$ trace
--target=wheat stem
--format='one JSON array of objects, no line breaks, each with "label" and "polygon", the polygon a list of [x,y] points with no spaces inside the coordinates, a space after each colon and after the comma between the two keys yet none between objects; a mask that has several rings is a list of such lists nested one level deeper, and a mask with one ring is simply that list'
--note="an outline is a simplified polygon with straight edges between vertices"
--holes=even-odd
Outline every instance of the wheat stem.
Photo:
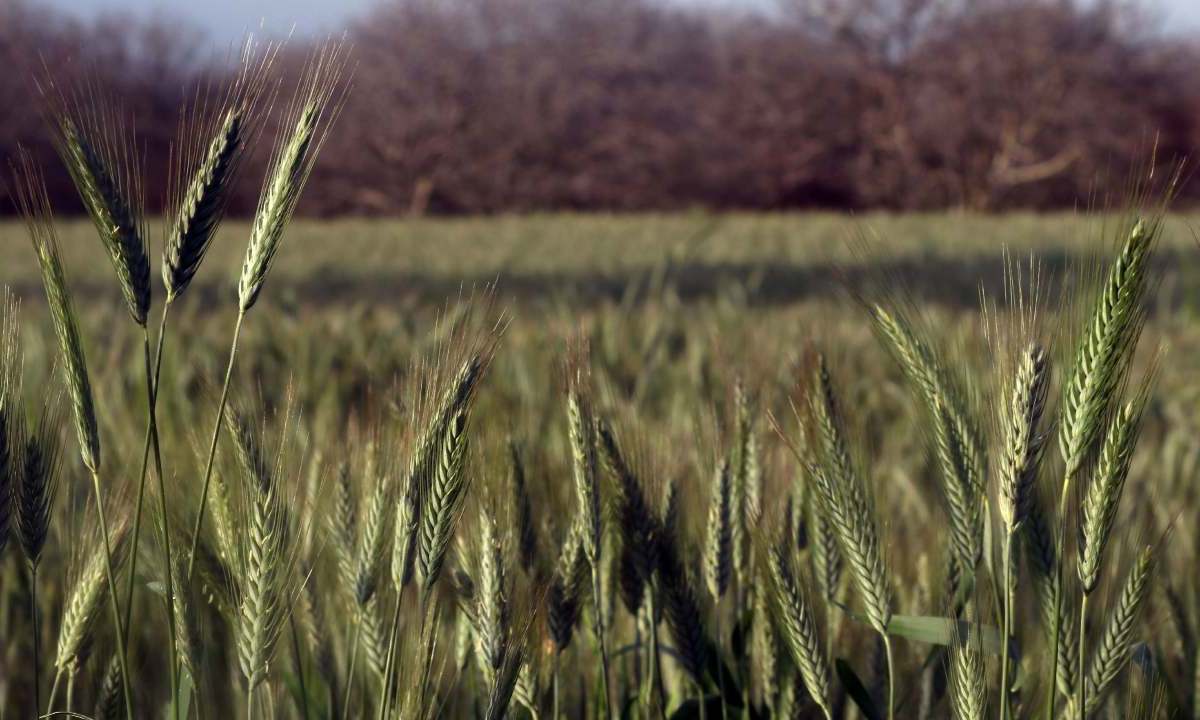
[{"label": "wheat stem", "polygon": [[296,670],[301,698],[302,717],[306,720],[310,717],[304,667],[303,667],[294,615],[289,613],[289,621],[292,644],[293,658]]},{"label": "wheat stem", "polygon": [[1009,646],[1013,628],[1014,600],[1012,588],[1012,554],[1013,532],[1006,532],[1003,553],[1004,570],[1003,575],[1003,603],[1002,607],[1003,617],[1003,634],[1001,638],[1000,720],[1008,720],[1010,712],[1009,704],[1010,696],[1009,671],[1010,659]]},{"label": "wheat stem", "polygon": [[176,640],[177,621],[174,610],[174,585],[171,571],[172,560],[166,498],[156,420],[156,406],[164,336],[170,302],[164,304],[159,326],[157,348],[152,360],[148,328],[143,326],[143,342],[147,395],[148,419],[132,534],[132,546],[136,550],[131,554],[129,576],[126,597],[124,632],[127,644],[131,627],[133,598],[136,576],[139,538],[150,451],[153,445],[159,493],[162,536],[165,568],[166,609],[170,631],[168,646],[170,657],[170,674],[172,705],[174,709],[175,720],[179,720],[178,708],[179,679]]},{"label": "wheat stem", "polygon": [[392,619],[389,628],[389,633],[387,655],[385,666],[384,689],[384,695],[380,709],[379,720],[383,720],[387,717],[390,710],[393,690],[393,681],[395,673],[395,661],[398,648],[398,642],[400,615],[403,596],[401,591],[397,597]]},{"label": "wheat stem", "polygon": [[[180,720],[179,709],[179,660],[177,643],[178,619],[175,612],[174,568],[170,536],[169,517],[156,420],[156,405],[158,393],[158,361],[154,361],[156,369],[152,373],[149,335],[147,331],[144,335],[144,349],[147,377],[147,385],[150,434],[154,451],[155,469],[158,482],[165,583],[166,587],[166,609],[169,623],[168,646],[170,657],[170,671],[171,693],[174,720]],[[161,360],[163,329],[166,319],[166,306],[164,306],[157,348],[157,359]],[[136,558],[136,546],[132,555]]]},{"label": "wheat stem", "polygon": [[881,634],[884,643],[888,672],[888,699],[887,716],[890,720],[894,717],[895,703],[895,668],[892,645],[889,635],[886,632]]},{"label": "wheat stem", "polygon": [[46,713],[47,716],[52,715],[55,702],[57,698],[58,692],[60,686],[63,673],[61,669],[58,669],[55,674],[47,704]]},{"label": "wheat stem", "polygon": [[653,693],[656,697],[655,704],[660,720],[665,719],[666,704],[661,667],[660,646],[658,630],[657,613],[656,589],[652,581],[647,593],[648,601],[648,612],[650,627],[649,637],[650,641],[649,666],[648,671]]},{"label": "wheat stem", "polygon": [[[137,497],[131,536],[131,546],[137,548],[139,543],[145,490],[149,464],[149,456],[152,440],[157,434],[155,411],[159,370],[161,363],[163,333],[165,329],[167,309],[171,303],[165,303],[160,321],[155,364],[152,375],[149,357],[146,358],[147,388],[149,399],[148,407],[150,415],[147,422]],[[136,551],[130,559],[130,575],[127,588],[125,623],[127,643],[132,611],[132,598],[136,580],[137,556]],[[149,353],[149,338],[147,334],[144,338],[144,350]]]},{"label": "wheat stem", "polygon": [[190,581],[194,568],[201,529],[205,512],[216,452],[228,397],[228,392],[245,315],[245,311],[239,311],[235,326],[221,393],[210,442],[199,507],[192,534],[187,575],[185,579]]},{"label": "wheat stem", "polygon": [[34,708],[40,708],[40,637],[39,618],[37,600],[37,565],[30,565],[30,609],[32,629],[33,651],[33,666],[34,682],[33,686],[34,696]]},{"label": "wheat stem", "polygon": [[[1055,566],[1055,572],[1053,590],[1053,606],[1055,610],[1053,619],[1051,651],[1052,656],[1050,677],[1055,680],[1058,676],[1059,654],[1058,650],[1062,632],[1062,615],[1059,611],[1062,607],[1063,570],[1065,550],[1065,505],[1066,495],[1064,494],[1060,503],[1059,522],[1056,546],[1058,550]],[[1056,683],[1052,681],[1048,693],[1046,713],[1046,720],[1054,720],[1054,710],[1056,695]],[[1079,682],[1084,681],[1080,677]]]},{"label": "wheat stem", "polygon": [[560,660],[559,653],[556,649],[552,666],[552,720],[558,720],[559,716],[560,701],[559,684],[559,668]]},{"label": "wheat stem", "polygon": [[1087,696],[1087,687],[1085,667],[1086,659],[1086,625],[1088,600],[1089,594],[1085,591],[1081,596],[1079,626],[1078,630],[1079,642],[1078,676],[1081,680],[1078,684],[1078,720],[1084,720]]},{"label": "wheat stem", "polygon": [[615,717],[612,705],[609,675],[609,661],[602,605],[602,594],[599,562],[592,562],[591,566],[592,570],[594,609],[596,630],[601,658],[602,683],[605,711],[607,717]]},{"label": "wheat stem", "polygon": [[121,614],[113,564],[109,530],[104,508],[99,475],[97,470],[93,469],[91,473],[99,522],[104,544],[106,580],[110,597],[111,616],[117,643],[117,655],[122,675],[122,690],[127,720],[133,720],[132,706],[126,655],[126,646],[121,618]]},{"label": "wheat stem", "polygon": [[347,674],[347,680],[341,707],[341,718],[345,720],[350,717],[349,712],[349,708],[355,673],[357,663],[358,647],[360,642],[361,632],[361,618],[356,618],[354,628],[352,634],[353,636],[350,647],[350,656]]}]

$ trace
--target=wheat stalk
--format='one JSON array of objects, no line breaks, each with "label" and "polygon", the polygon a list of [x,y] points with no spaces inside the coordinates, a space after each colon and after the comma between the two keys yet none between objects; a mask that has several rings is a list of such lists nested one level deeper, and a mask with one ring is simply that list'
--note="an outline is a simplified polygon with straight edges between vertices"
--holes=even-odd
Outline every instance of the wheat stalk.
[{"label": "wheat stalk", "polygon": [[242,328],[247,313],[256,301],[279,246],[284,228],[294,212],[300,193],[344,99],[343,77],[346,69],[345,51],[339,43],[331,43],[321,47],[308,64],[302,76],[295,100],[287,115],[293,127],[292,133],[277,143],[254,222],[239,285],[239,308],[209,447],[197,516],[193,527],[188,574],[190,579],[202,527],[216,452]]},{"label": "wheat stalk", "polygon": [[[1133,221],[1120,253],[1106,275],[1077,351],[1063,395],[1059,426],[1059,444],[1065,467],[1059,498],[1059,548],[1064,547],[1067,503],[1074,481],[1096,441],[1127,372],[1144,320],[1143,300],[1149,281],[1149,260],[1161,228],[1159,220],[1148,222],[1140,218]],[[1060,552],[1055,573],[1057,580],[1054,587],[1061,605],[1063,564]],[[1052,635],[1055,646],[1062,631],[1061,623],[1055,622]],[[1047,709],[1048,718],[1053,714],[1053,690]]]},{"label": "wheat stalk", "polygon": [[106,579],[109,587],[113,626],[118,638],[117,652],[122,664],[123,692],[127,715],[132,720],[132,704],[130,697],[123,628],[116,585],[111,538],[105,513],[99,475],[100,442],[94,402],[81,337],[60,254],[44,178],[28,153],[21,150],[14,171],[17,204],[26,223],[37,257],[63,364],[65,379],[74,409],[75,426],[83,463],[90,472],[106,558]]},{"label": "wheat stalk", "polygon": [[[1004,531],[1002,563],[1004,563],[1002,593],[1003,637],[1006,646],[1012,634],[1014,606],[1013,541],[1029,510],[1033,488],[1046,435],[1041,426],[1049,385],[1049,366],[1045,353],[1037,343],[1031,343],[1021,355],[1010,389],[1010,400],[1001,419],[1003,440],[998,477],[998,508]],[[1009,653],[1006,648],[1002,651],[1000,697],[1002,718],[1009,717]]]},{"label": "wheat stalk", "polygon": [[609,674],[609,662],[603,610],[601,604],[604,594],[601,581],[603,524],[596,441],[596,421],[592,405],[590,367],[590,348],[582,338],[570,350],[567,361],[567,419],[575,493],[579,512],[578,521],[582,528],[583,549],[591,569],[594,610],[594,619],[601,658],[602,689],[606,712],[610,716],[614,715]]},{"label": "wheat stalk", "polygon": [[22,414],[18,411],[21,353],[19,342],[18,303],[8,288],[4,287],[0,302],[0,559],[8,542],[13,511],[16,510],[19,530],[21,501],[20,494],[23,484],[19,466],[22,447],[21,430]]}]

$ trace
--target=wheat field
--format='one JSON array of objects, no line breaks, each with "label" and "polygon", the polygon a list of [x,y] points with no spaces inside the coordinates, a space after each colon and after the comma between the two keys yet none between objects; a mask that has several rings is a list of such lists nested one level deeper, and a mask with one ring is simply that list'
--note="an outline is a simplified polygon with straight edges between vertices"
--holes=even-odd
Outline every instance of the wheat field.
[{"label": "wheat field", "polygon": [[7,717],[690,717],[903,718],[1200,717],[1200,597],[1191,570],[1197,562],[1197,254],[1192,217],[1168,213],[1148,190],[1114,213],[1055,215],[532,216],[451,220],[291,222],[324,137],[335,130],[343,58],[333,45],[317,51],[287,104],[253,221],[223,221],[226,192],[259,125],[269,63],[246,59],[242,76],[184,117],[166,215],[149,221],[120,116],[88,112],[90,98],[65,91],[48,99],[61,153],[91,220],[55,220],[34,158],[15,157],[11,179],[24,221],[5,224],[0,327],[0,715]]}]

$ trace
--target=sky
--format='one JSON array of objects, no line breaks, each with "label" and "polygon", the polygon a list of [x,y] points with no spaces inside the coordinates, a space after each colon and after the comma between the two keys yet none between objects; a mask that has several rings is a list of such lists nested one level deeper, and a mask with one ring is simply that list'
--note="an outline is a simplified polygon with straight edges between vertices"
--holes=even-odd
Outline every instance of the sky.
[{"label": "sky", "polygon": [[[108,11],[125,11],[141,14],[159,13],[168,18],[185,20],[205,29],[214,44],[220,45],[238,41],[247,30],[256,30],[261,26],[272,34],[283,35],[294,27],[296,32],[303,35],[338,34],[352,18],[362,15],[377,0],[46,0],[50,4],[86,18]],[[1200,0],[1149,0],[1160,8],[1164,28],[1170,32],[1200,32]],[[753,3],[757,0],[727,0],[731,3]]]}]

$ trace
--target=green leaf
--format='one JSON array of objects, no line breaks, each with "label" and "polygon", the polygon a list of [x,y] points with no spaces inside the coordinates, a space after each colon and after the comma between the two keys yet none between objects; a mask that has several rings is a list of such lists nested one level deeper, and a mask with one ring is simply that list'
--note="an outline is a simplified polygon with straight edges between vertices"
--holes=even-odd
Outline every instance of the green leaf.
[{"label": "green leaf", "polygon": [[837,658],[835,664],[837,673],[848,695],[863,714],[866,720],[882,720],[882,715],[878,710],[868,691],[851,666],[843,658]]},{"label": "green leaf", "polygon": [[711,682],[718,690],[719,694],[725,698],[725,702],[728,707],[740,709],[743,707],[743,695],[739,681],[721,657],[716,647],[710,644],[708,650],[705,654],[707,658],[707,674]]},{"label": "green leaf", "polygon": [[[985,652],[999,655],[1001,645],[999,630],[993,626],[938,616],[893,615],[887,627],[888,634],[892,636],[929,644],[944,646],[952,646],[957,639],[969,637],[972,632],[982,633],[982,645]],[[864,625],[869,624],[865,616],[854,612],[846,611],[853,620]]]},{"label": "green leaf", "polygon": [[701,709],[701,699],[691,698],[681,703],[669,717],[669,720],[698,720],[702,717],[707,718],[720,718],[723,710],[721,695],[708,695],[703,698],[703,713]]},{"label": "green leaf", "polygon": [[[179,710],[178,717],[183,718],[189,717],[191,703],[194,692],[194,682],[191,674],[184,669],[180,674],[179,681]],[[163,717],[167,720],[173,720],[176,716],[172,702],[168,701],[164,707],[164,713]]]}]

